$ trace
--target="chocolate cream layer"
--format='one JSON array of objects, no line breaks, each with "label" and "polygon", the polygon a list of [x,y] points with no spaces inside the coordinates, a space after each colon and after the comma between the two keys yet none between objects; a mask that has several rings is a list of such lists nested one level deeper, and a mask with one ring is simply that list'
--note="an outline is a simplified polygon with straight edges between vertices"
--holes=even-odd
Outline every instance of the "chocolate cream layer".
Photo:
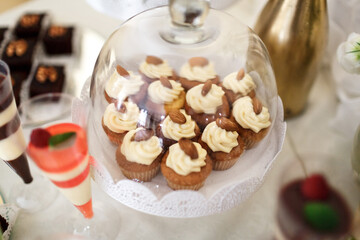
[{"label": "chocolate cream layer", "polygon": [[0,99],[0,158],[4,160],[23,180],[26,183],[30,183],[32,180],[26,156],[24,153],[26,148],[26,143],[23,134],[19,117],[17,113],[16,103],[9,85],[8,90],[6,84],[3,84],[4,78],[0,78],[0,92],[4,98]]}]

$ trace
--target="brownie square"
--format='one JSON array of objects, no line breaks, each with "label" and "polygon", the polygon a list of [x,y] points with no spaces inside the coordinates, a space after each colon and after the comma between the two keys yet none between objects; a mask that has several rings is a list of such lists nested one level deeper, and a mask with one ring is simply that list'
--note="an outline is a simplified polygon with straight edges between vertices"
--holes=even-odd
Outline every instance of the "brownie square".
[{"label": "brownie square", "polygon": [[25,81],[28,76],[28,72],[20,71],[12,71],[11,74],[11,79],[13,88],[13,92],[15,99],[17,107],[18,106],[20,105],[20,93],[22,86],[23,82]]},{"label": "brownie square", "polygon": [[39,35],[42,27],[42,23],[45,16],[45,14],[31,13],[27,13],[23,15],[22,15],[18,21],[15,27],[14,34],[19,38],[37,38]]},{"label": "brownie square", "polygon": [[2,58],[9,66],[12,71],[25,71],[29,72],[31,68],[33,60],[36,42],[33,40],[27,39],[29,40],[23,39],[14,39],[9,42],[8,42],[3,51]]},{"label": "brownie square", "polygon": [[50,93],[58,93],[62,92],[64,85],[65,79],[64,66],[58,65],[48,65],[40,64],[36,69],[32,78],[30,85],[29,94],[30,92],[30,98],[41,94]]},{"label": "brownie square", "polygon": [[52,25],[46,30],[43,40],[45,51],[48,55],[70,54],[72,53],[72,45],[74,28],[73,27],[69,27]]}]

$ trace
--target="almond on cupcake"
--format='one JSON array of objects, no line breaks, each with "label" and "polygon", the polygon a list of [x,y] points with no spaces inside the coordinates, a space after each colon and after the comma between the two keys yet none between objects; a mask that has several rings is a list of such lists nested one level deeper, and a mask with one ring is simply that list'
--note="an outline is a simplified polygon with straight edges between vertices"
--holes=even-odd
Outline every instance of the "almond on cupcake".
[{"label": "almond on cupcake", "polygon": [[240,156],[243,152],[245,148],[245,145],[242,139],[237,132],[238,128],[237,124],[231,120],[225,117],[221,117],[207,125],[203,132],[199,142],[207,151],[209,155],[213,161],[213,170],[225,170],[231,168],[238,160]]},{"label": "almond on cupcake", "polygon": [[250,98],[249,96],[245,96],[236,100],[233,106],[232,114],[231,119],[237,122],[239,128],[238,133],[243,139],[245,143],[246,149],[252,148],[255,144],[261,141],[267,134],[269,130],[271,123],[270,113],[266,107],[264,107],[258,98]]},{"label": "almond on cupcake", "polygon": [[169,111],[169,114],[157,127],[156,131],[157,135],[162,139],[164,148],[167,149],[170,145],[174,144],[182,138],[192,139],[190,140],[196,141],[200,134],[200,129],[194,120],[192,120],[191,116],[187,114],[184,109],[176,110]]},{"label": "almond on cupcake", "polygon": [[160,167],[161,158],[163,154],[163,150],[161,146],[159,138],[154,135],[154,131],[151,129],[146,129],[141,127],[134,130],[129,131],[125,136],[121,145],[117,148],[116,155],[116,160],[121,170],[125,177],[132,179],[143,181],[149,181],[157,175],[159,171]]},{"label": "almond on cupcake", "polygon": [[117,145],[121,144],[123,139],[125,135],[128,131],[136,129],[139,117],[140,111],[136,104],[131,102],[116,102],[108,105],[103,116],[102,121],[102,126],[109,139],[113,144]]},{"label": "almond on cupcake", "polygon": [[205,149],[202,148],[200,144],[196,142],[192,142],[191,140],[182,138],[178,143],[171,145],[169,149],[163,157],[161,164],[161,170],[163,174],[167,181],[169,187],[175,190],[187,189],[190,190],[199,190],[204,184],[206,179],[212,171],[212,162]]},{"label": "almond on cupcake", "polygon": [[194,120],[198,123],[199,127],[203,130],[206,126],[206,125],[220,117],[229,117],[230,113],[230,107],[224,92],[221,87],[214,84],[209,80],[204,84],[200,84],[192,88],[186,93],[186,97],[185,108],[187,114],[191,115]]},{"label": "almond on cupcake", "polygon": [[188,60],[182,67],[180,71],[180,76],[179,80],[182,85],[185,89],[186,91],[197,85],[204,83],[208,80],[209,80],[214,84],[218,84],[220,80],[220,79],[215,70],[213,63],[209,62],[206,58],[202,57],[193,57]]},{"label": "almond on cupcake", "polygon": [[144,62],[142,62],[139,68],[139,70],[145,81],[149,82],[150,83],[156,80],[159,80],[161,76],[163,76],[176,80],[177,76],[175,72],[169,65],[167,61],[155,56],[147,56]]},{"label": "almond on cupcake", "polygon": [[147,100],[145,104],[146,109],[152,116],[156,121],[161,121],[165,116],[167,114],[172,110],[179,109],[183,107],[185,100],[185,93],[183,88],[181,84],[172,79],[168,79],[166,76],[161,76],[160,79],[153,82],[149,85],[147,93]]},{"label": "almond on cupcake", "polygon": [[104,92],[106,100],[110,103],[118,101],[130,101],[135,103],[139,105],[142,101],[146,95],[146,91],[149,85],[143,80],[142,80],[141,76],[134,73],[130,71],[129,72],[119,65],[117,65],[116,69],[107,82],[105,86]]},{"label": "almond on cupcake", "polygon": [[251,76],[247,73],[245,73],[244,69],[240,69],[238,72],[234,72],[227,75],[224,79],[221,85],[230,104],[233,104],[238,98],[246,96],[255,97],[256,93],[255,94],[256,85]]}]

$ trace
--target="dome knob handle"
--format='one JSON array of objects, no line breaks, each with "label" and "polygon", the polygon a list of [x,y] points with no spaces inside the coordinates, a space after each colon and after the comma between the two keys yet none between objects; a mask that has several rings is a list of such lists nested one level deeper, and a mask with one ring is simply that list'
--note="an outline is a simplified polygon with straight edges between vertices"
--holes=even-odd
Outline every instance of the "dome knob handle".
[{"label": "dome knob handle", "polygon": [[162,38],[168,42],[176,44],[193,44],[202,42],[209,38],[210,34],[204,27],[205,20],[209,12],[210,5],[209,0],[169,0],[169,9],[171,20],[171,24],[166,26],[166,28],[160,34]]},{"label": "dome knob handle", "polygon": [[204,23],[209,11],[209,0],[170,0],[169,3],[170,17],[171,15],[172,23],[175,25],[186,27],[195,28],[201,27]]}]

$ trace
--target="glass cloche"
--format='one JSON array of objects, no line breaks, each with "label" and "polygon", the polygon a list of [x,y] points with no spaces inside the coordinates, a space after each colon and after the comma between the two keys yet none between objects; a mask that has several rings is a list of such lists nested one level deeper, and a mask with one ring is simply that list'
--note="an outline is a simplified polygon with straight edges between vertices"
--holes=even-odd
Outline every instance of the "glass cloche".
[{"label": "glass cloche", "polygon": [[[283,144],[286,128],[283,119],[283,111],[267,50],[257,35],[248,27],[242,24],[232,16],[217,10],[209,9],[209,2],[202,0],[170,0],[169,5],[146,11],[126,21],[106,41],[98,57],[90,82],[84,86],[81,100],[74,104],[73,119],[78,122],[88,120],[89,152],[94,156],[93,173],[94,179],[106,193],[127,206],[155,215],[177,217],[189,217],[202,216],[221,212],[237,205],[246,199],[259,188]],[[89,115],[84,113],[89,109]]]}]

